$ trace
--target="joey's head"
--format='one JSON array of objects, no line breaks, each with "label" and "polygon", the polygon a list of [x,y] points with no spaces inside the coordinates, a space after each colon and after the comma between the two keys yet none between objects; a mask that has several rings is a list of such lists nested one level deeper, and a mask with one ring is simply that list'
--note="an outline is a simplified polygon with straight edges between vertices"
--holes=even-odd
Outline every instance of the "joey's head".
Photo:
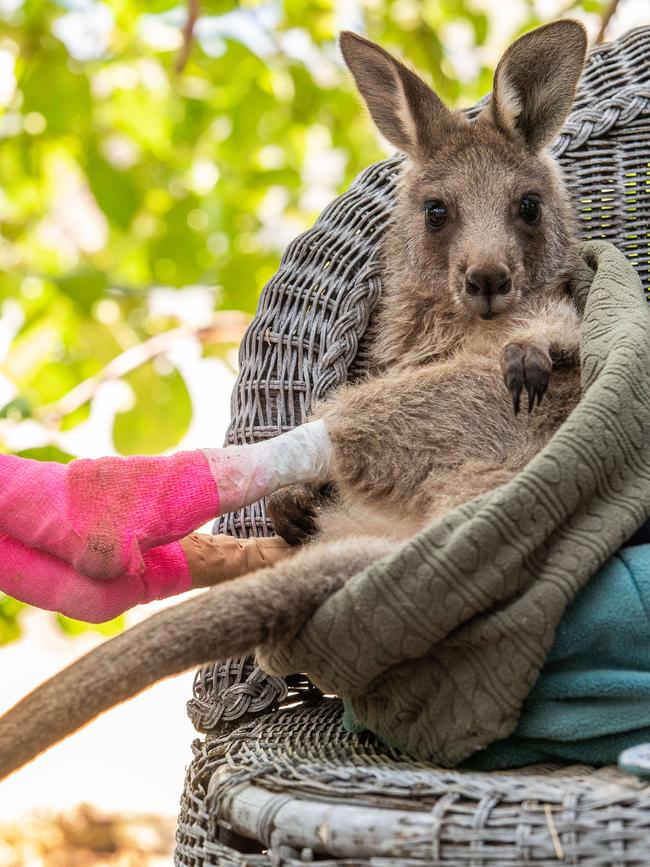
[{"label": "joey's head", "polygon": [[585,58],[586,38],[584,28],[576,21],[564,20],[545,25],[521,37],[506,52],[497,67],[491,100],[474,121],[449,110],[423,80],[381,48],[351,32],[343,32],[340,42],[343,56],[380,132],[407,156],[392,223],[385,242],[388,303],[403,301],[415,320],[427,320],[428,311],[464,322],[499,317],[566,273],[573,242],[573,220],[561,174],[546,150],[568,115]]}]

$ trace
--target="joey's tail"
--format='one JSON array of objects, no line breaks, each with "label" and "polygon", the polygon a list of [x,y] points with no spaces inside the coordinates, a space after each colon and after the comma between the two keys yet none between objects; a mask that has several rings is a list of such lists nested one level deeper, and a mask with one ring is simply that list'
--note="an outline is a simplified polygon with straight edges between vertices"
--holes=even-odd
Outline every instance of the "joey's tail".
[{"label": "joey's tail", "polygon": [[159,680],[202,663],[250,653],[258,644],[291,636],[327,595],[341,585],[341,575],[336,569],[327,574],[301,569],[298,557],[279,568],[267,569],[223,585],[160,613],[97,648],[34,690],[0,719],[0,779],[4,778],[111,707],[135,695]]}]

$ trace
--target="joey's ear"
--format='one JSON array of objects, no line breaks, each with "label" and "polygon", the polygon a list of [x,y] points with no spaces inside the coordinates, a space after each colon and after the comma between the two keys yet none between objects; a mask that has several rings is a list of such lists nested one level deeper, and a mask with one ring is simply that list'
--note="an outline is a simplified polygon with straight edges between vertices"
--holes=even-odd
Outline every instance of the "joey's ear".
[{"label": "joey's ear", "polygon": [[584,65],[587,43],[585,28],[575,20],[559,20],[538,28],[522,36],[508,48],[498,65],[494,78],[493,93],[490,108],[495,124],[508,134],[520,137],[531,151],[538,151],[551,142],[563,125],[573,102],[576,86]]},{"label": "joey's ear", "polygon": [[379,46],[350,31],[343,31],[340,36],[340,46],[344,59],[354,78],[358,89],[365,101],[376,126],[386,139],[399,149],[416,158],[426,152],[431,141],[439,134],[441,125],[451,117],[451,113],[429,86],[412,71]]}]

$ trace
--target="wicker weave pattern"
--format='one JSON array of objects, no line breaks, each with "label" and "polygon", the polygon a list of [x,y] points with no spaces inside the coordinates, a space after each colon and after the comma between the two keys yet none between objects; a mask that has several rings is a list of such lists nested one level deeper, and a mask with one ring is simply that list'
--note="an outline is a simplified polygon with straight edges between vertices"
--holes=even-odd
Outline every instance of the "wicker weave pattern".
[{"label": "wicker weave pattern", "polygon": [[647,865],[650,828],[650,788],[611,769],[535,767],[517,774],[442,771],[397,755],[368,739],[348,734],[340,727],[340,702],[326,699],[316,707],[281,711],[242,725],[229,735],[209,738],[205,744],[195,743],[195,757],[182,803],[186,814],[207,812],[212,818],[209,824],[183,825],[178,834],[177,864],[187,865],[300,865],[317,855],[319,863],[342,865],[454,865],[460,867],[532,865],[554,867],[559,863],[592,867],[603,865]]},{"label": "wicker weave pattern", "polygon": [[[379,295],[378,245],[390,215],[390,204],[402,161],[398,157],[372,166],[361,175],[346,195],[332,203],[322,214],[312,230],[294,241],[285,252],[278,272],[264,289],[256,317],[244,338],[240,351],[240,372],[232,398],[232,419],[227,438],[228,443],[249,442],[274,436],[301,423],[312,405],[331,388],[338,386],[348,379],[350,368],[358,354],[360,337],[366,332],[371,311]],[[271,531],[262,502],[218,520],[215,532],[228,532],[239,536],[268,535]]]},{"label": "wicker weave pattern", "polygon": [[[320,702],[304,681],[285,694],[282,682],[269,685],[253,663],[232,662],[206,668],[197,675],[195,697],[188,709],[198,729],[223,733],[196,745],[183,797],[178,836],[178,865],[297,865],[311,859],[314,848],[320,863],[335,865],[469,865],[487,867],[514,865],[645,865],[650,863],[650,789],[621,776],[566,769],[550,776],[516,773],[494,775],[451,773],[405,760],[340,729],[338,703]],[[402,158],[397,156],[366,169],[347,193],[327,207],[312,230],[295,240],[285,252],[279,271],[262,292],[258,313],[243,341],[227,442],[234,443],[269,438],[302,422],[316,399],[365,369],[369,318],[380,291],[380,243],[390,218]],[[591,52],[571,117],[552,148],[561,163],[578,210],[582,237],[609,239],[628,255],[650,291],[650,28],[640,28]],[[394,841],[373,850],[371,829],[391,816],[369,812],[348,818],[360,822],[354,845],[346,849],[330,828],[316,827],[309,843],[309,809],[330,803],[409,812],[420,837],[401,833]],[[215,531],[244,536],[271,534],[263,502],[218,520]],[[275,824],[287,814],[301,817],[292,823],[305,839],[281,833]],[[260,810],[241,808],[246,792]],[[291,711],[275,710],[284,700],[299,705]],[[303,814],[294,799],[304,798]]]},{"label": "wicker weave pattern", "polygon": [[287,678],[269,676],[251,659],[233,659],[200,668],[196,674],[193,687],[193,697],[188,704],[188,713],[196,729],[202,732],[218,731],[222,733],[232,728],[234,723],[239,724],[262,713],[273,711],[283,704],[306,704],[318,701],[322,694],[304,675],[297,674]]}]

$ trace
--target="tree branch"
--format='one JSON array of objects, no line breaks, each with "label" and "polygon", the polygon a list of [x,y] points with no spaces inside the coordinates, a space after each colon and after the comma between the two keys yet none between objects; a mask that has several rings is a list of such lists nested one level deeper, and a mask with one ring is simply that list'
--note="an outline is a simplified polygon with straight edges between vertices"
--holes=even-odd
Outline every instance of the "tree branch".
[{"label": "tree branch", "polygon": [[200,15],[200,0],[188,0],[188,14],[187,19],[182,31],[183,38],[183,42],[177,58],[175,68],[177,73],[181,73],[185,67],[189,59],[194,39],[194,31],[196,23]]},{"label": "tree branch", "polygon": [[607,30],[610,23],[618,8],[620,0],[610,0],[602,15],[600,27],[594,43],[598,44],[604,42],[606,37]]},{"label": "tree branch", "polygon": [[249,315],[236,311],[222,311],[215,314],[213,320],[206,326],[195,327],[181,326],[154,336],[149,339],[126,350],[114,358],[99,372],[83,381],[57,401],[41,408],[38,413],[38,420],[48,428],[58,428],[64,418],[88,403],[95,395],[100,385],[108,381],[122,378],[148,362],[168,351],[179,338],[190,336],[197,338],[203,345],[212,345],[224,343],[240,343],[250,320]]}]

